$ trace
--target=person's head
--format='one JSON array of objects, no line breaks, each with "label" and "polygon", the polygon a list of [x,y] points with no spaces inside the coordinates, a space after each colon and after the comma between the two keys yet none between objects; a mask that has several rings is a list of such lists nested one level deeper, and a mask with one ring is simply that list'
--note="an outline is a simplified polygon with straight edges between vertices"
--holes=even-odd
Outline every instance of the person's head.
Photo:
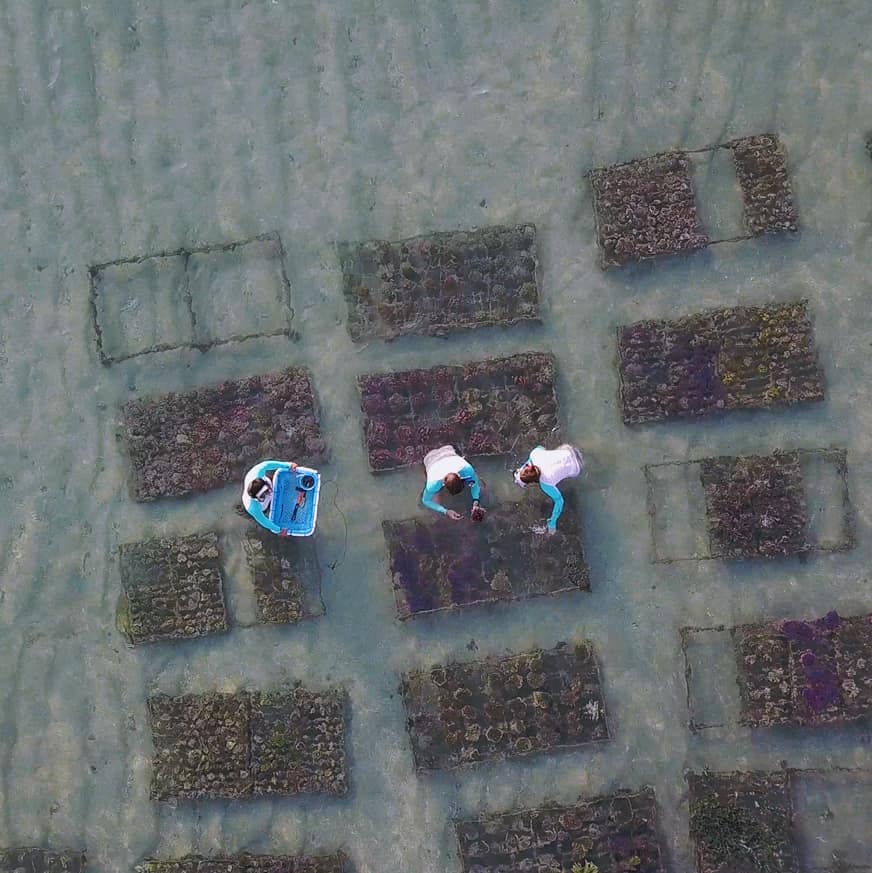
[{"label": "person's head", "polygon": [[464,480],[456,473],[449,473],[444,477],[443,482],[445,488],[450,494],[455,495],[460,494],[464,487]]},{"label": "person's head", "polygon": [[252,480],[248,488],[248,495],[253,498],[258,500],[263,498],[270,492],[271,488],[269,481],[263,478],[257,477]]},{"label": "person's head", "polygon": [[527,463],[518,471],[518,477],[524,485],[539,483],[541,472],[539,468],[533,464]]}]

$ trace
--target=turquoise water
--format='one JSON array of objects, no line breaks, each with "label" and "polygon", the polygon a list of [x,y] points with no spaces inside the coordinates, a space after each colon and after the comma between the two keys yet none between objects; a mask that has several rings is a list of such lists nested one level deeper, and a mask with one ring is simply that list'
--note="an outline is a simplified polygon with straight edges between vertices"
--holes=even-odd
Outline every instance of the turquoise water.
[{"label": "turquoise water", "polygon": [[[857,0],[831,5],[798,0],[553,2],[211,2],[0,1],[0,409],[3,512],[0,534],[0,844],[85,848],[95,871],[127,870],[145,856],[242,851],[311,852],[345,847],[359,873],[461,870],[451,819],[653,784],[673,870],[692,869],[684,775],[687,768],[872,767],[869,739],[862,729],[690,734],[679,628],[870,610],[870,322],[868,261],[872,163],[863,146],[872,109],[872,8]],[[420,470],[371,477],[367,470],[354,376],[377,370],[450,363],[529,349],[555,351],[564,434],[585,449],[589,477],[575,486],[583,513],[593,591],[399,623],[396,619],[379,521],[417,513]],[[291,366],[311,368],[331,449],[318,528],[326,616],[296,627],[251,627],[255,610],[238,555],[230,555],[227,585],[236,628],[222,638],[128,649],[115,627],[118,544],[148,536],[245,527],[233,510],[236,487],[181,502],[134,504],[125,488],[128,466],[116,437],[120,406],[130,399]],[[267,686],[295,680],[346,685],[351,703],[352,791],[348,798],[158,805],[148,799],[152,747],[144,710],[147,695]],[[620,421],[614,328],[644,317],[676,317],[710,306],[808,297],[829,392],[824,404],[629,430]],[[643,463],[831,445],[846,446],[859,545],[851,552],[774,562],[653,564]],[[442,661],[518,651],[572,639],[591,639],[600,659],[613,741],[595,748],[435,775],[415,775],[398,688],[400,673]],[[587,169],[679,146],[693,148],[771,129],[786,145],[803,229],[799,235],[718,246],[691,257],[605,273],[598,268]],[[522,221],[539,228],[543,325],[352,346],[334,243]],[[89,304],[89,264],[252,236],[276,230],[284,241],[297,341],[276,337],[198,351],[171,351],[101,366]],[[836,849],[855,864],[872,865],[872,803],[833,801],[834,820],[820,812],[825,790],[811,781],[804,802],[807,865],[822,868]],[[714,169],[699,182],[707,222],[728,229],[735,220],[735,203]],[[478,465],[500,497],[512,494],[502,461]],[[154,298],[165,330],[173,324],[171,303]]]}]

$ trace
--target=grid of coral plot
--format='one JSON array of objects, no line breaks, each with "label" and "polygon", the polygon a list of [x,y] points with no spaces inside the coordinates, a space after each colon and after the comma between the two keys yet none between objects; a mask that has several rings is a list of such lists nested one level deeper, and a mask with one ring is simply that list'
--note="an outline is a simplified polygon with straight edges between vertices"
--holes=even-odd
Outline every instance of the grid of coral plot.
[{"label": "grid of coral plot", "polygon": [[742,723],[753,727],[840,724],[870,717],[872,711],[872,616],[841,617],[837,612],[832,611],[817,620],[791,620],[742,626],[733,629],[742,711]]},{"label": "grid of coral plot", "polygon": [[513,227],[490,227],[472,231],[455,231],[426,235],[397,242],[373,241],[341,247],[340,256],[343,267],[343,287],[349,313],[348,328],[353,340],[390,339],[406,334],[444,335],[456,330],[539,320],[538,260],[535,228],[532,224]]},{"label": "grid of coral plot", "polygon": [[699,217],[689,157],[683,152],[672,152],[639,159],[626,163],[593,170],[590,175],[593,192],[598,242],[603,267],[618,266],[666,255],[691,252],[709,245],[709,239],[703,228]]},{"label": "grid of coral plot", "polygon": [[119,623],[132,643],[188,639],[228,630],[229,625],[224,594],[217,535],[212,533],[184,537],[155,539],[122,545],[120,549],[120,568],[124,600],[119,611]]},{"label": "grid of coral plot", "polygon": [[338,689],[315,691],[299,687],[271,692],[171,696],[159,694],[148,699],[149,720],[155,749],[151,793],[154,800],[221,798],[234,799],[268,795],[324,794],[345,795],[348,785],[345,749],[346,709],[344,693]]},{"label": "grid of coral plot", "polygon": [[341,853],[316,856],[300,856],[241,853],[236,855],[218,855],[210,856],[190,855],[175,859],[148,859],[136,867],[136,873],[350,873],[347,858]]},{"label": "grid of coral plot", "polygon": [[675,320],[638,322],[618,329],[618,343],[623,421],[628,425],[705,415],[721,411],[764,408],[824,400],[824,384],[806,300],[763,306],[717,309]]},{"label": "grid of coral plot", "polygon": [[239,482],[252,465],[266,458],[293,458],[301,462],[316,462],[325,457],[326,447],[321,435],[317,401],[308,371],[302,368],[289,369],[202,388],[184,394],[170,393],[160,397],[133,401],[125,405],[123,412],[124,443],[132,466],[131,489],[133,498],[142,502],[164,497],[178,497],[201,492]]},{"label": "grid of coral plot", "polygon": [[799,873],[799,864],[792,827],[793,813],[788,774],[758,772],[713,773],[688,773],[690,793],[690,834],[696,848],[697,873],[719,873],[731,869],[746,871],[750,873]]},{"label": "grid of coral plot", "polygon": [[551,439],[558,424],[558,404],[554,385],[555,369],[553,356],[543,353],[529,352],[500,358],[492,358],[466,364],[361,376],[358,381],[364,415],[365,440],[371,469],[376,471],[393,469],[420,463],[427,451],[445,444],[454,444],[467,456],[507,454],[519,445],[532,447]]},{"label": "grid of coral plot", "polygon": [[647,788],[637,792],[621,791],[574,804],[522,810],[473,820],[458,821],[455,826],[459,843],[464,873],[500,873],[511,870],[540,870],[569,871],[576,865],[584,869],[608,870],[617,873],[664,873],[665,867],[657,822],[656,800],[652,789]]},{"label": "grid of coral plot", "polygon": [[598,666],[591,648],[587,643],[514,655],[504,659],[449,664],[406,675],[402,687],[416,767],[422,771],[448,769],[478,762],[552,751],[607,740],[609,736]]},{"label": "grid of coral plot", "polygon": [[441,517],[383,522],[398,615],[403,619],[420,614],[571,591],[587,591],[591,587],[584,555],[579,517],[570,499],[566,501],[558,532],[546,538],[532,531],[533,525],[541,523],[547,508],[536,499],[494,507],[489,511],[484,524],[459,526]]}]

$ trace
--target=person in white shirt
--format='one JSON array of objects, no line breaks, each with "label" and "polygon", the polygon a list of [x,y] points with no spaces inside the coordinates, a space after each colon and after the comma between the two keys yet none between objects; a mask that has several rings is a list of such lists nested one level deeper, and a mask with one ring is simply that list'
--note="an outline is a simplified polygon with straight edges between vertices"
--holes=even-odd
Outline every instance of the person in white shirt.
[{"label": "person in white shirt", "polygon": [[539,484],[540,489],[554,501],[552,513],[544,527],[534,529],[540,533],[554,533],[564,506],[564,499],[557,486],[562,480],[579,476],[584,470],[584,461],[581,452],[576,448],[568,444],[563,444],[552,450],[547,450],[541,445],[535,447],[531,452],[526,462],[513,473],[514,482],[522,488],[529,484]]},{"label": "person in white shirt", "polygon": [[434,499],[436,494],[444,487],[450,494],[458,495],[468,484],[472,499],[472,508],[470,517],[473,522],[480,522],[484,517],[485,511],[480,505],[480,482],[472,465],[457,453],[453,446],[445,445],[427,453],[423,460],[426,474],[426,484],[422,496],[422,504],[436,512],[446,515],[453,520],[460,520],[463,516],[454,510],[447,509]]}]

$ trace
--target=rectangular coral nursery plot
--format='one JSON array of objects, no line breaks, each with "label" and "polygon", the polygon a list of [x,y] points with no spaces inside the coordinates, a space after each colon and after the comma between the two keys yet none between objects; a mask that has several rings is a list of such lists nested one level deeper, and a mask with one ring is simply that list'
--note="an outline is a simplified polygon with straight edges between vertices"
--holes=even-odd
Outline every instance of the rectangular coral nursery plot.
[{"label": "rectangular coral nursery plot", "polygon": [[700,221],[688,155],[679,151],[642,158],[626,163],[592,170],[589,175],[592,184],[597,237],[603,267],[619,266],[661,256],[690,252],[708,246],[709,239]]},{"label": "rectangular coral nursery plot", "polygon": [[846,452],[841,448],[795,450],[760,456],[725,457],[645,465],[655,562],[712,559],[742,559],[785,556],[814,551],[827,552],[848,550],[855,545],[854,516],[848,488]]},{"label": "rectangular coral nursery plot", "polygon": [[157,860],[149,859],[136,866],[136,873],[349,873],[350,869],[346,857],[341,853],[317,856],[263,855],[244,853],[235,855],[205,856],[191,855],[176,859]]},{"label": "rectangular coral nursery plot", "polygon": [[688,773],[690,792],[690,835],[695,845],[697,873],[722,873],[728,869],[750,873],[800,873],[792,828],[793,814],[788,773],[751,772],[717,773]]},{"label": "rectangular coral nursery plot", "polygon": [[653,790],[647,788],[637,792],[622,791],[568,806],[552,806],[457,822],[456,829],[464,873],[500,873],[511,870],[539,870],[570,871],[576,865],[591,864],[594,869],[622,871],[629,873],[663,873],[665,868],[657,826],[656,800]]},{"label": "rectangular coral nursery plot", "polygon": [[273,692],[171,696],[158,695],[148,700],[149,716],[155,749],[151,796],[156,800],[214,798],[242,798],[263,795],[293,795],[304,793],[344,794],[348,788],[345,749],[346,710],[344,693],[337,689],[318,692],[299,687]]},{"label": "rectangular coral nursery plot", "polygon": [[250,570],[261,622],[280,624],[291,623],[324,614],[324,606],[321,596],[321,573],[314,544],[311,539],[291,538],[279,538],[272,534],[258,531],[247,532],[244,543],[247,564]]},{"label": "rectangular coral nursery plot", "polygon": [[294,795],[306,793],[321,793],[340,796],[347,792],[348,778],[345,752],[346,704],[344,693],[338,690],[318,692],[298,687],[291,691],[279,693],[255,693],[251,695],[251,762],[255,795]]},{"label": "rectangular coral nursery plot", "polygon": [[732,630],[739,678],[743,723],[752,727],[837,724],[868,718],[872,710],[872,615],[843,618],[834,611],[819,619],[811,621],[794,620],[736,627]]},{"label": "rectangular coral nursery plot", "polygon": [[382,523],[387,543],[398,615],[403,619],[419,614],[473,605],[581,590],[590,590],[590,580],[583,549],[579,518],[568,498],[557,533],[549,538],[536,535],[529,529],[548,514],[536,499],[491,509],[484,524],[459,526],[441,517]]},{"label": "rectangular coral nursery plot", "polygon": [[206,349],[218,344],[265,336],[291,335],[290,289],[284,265],[284,250],[278,234],[270,233],[250,239],[123,259],[90,267],[91,305],[99,355],[103,364],[113,364],[133,357],[180,348]]},{"label": "rectangular coral nursery plot", "polygon": [[131,401],[123,408],[123,434],[132,467],[131,492],[135,500],[148,501],[163,497],[177,497],[242,482],[244,475],[253,464],[266,458],[291,459],[301,462],[317,462],[325,458],[326,448],[321,435],[318,408],[309,372],[301,367],[289,369],[197,389],[185,394],[171,393],[155,398]]},{"label": "rectangular coral nursery plot", "polygon": [[749,233],[755,236],[770,232],[787,231],[797,231],[798,212],[794,201],[784,148],[776,135],[764,134],[735,140],[724,145],[731,150],[735,164],[737,176],[742,192],[745,220]]},{"label": "rectangular coral nursery plot", "polygon": [[623,419],[626,425],[704,415],[723,410],[752,409],[824,400],[824,384],[806,301],[755,307],[740,307],[714,310],[671,321],[645,321],[618,328],[618,343]]},{"label": "rectangular coral nursery plot", "polygon": [[119,612],[119,624],[133,644],[169,640],[183,640],[226,631],[229,627],[224,596],[217,536],[213,533],[178,538],[156,539],[122,545],[120,549],[121,580],[124,596]]},{"label": "rectangular coral nursery plot", "polygon": [[12,848],[8,849],[0,849],[0,873],[82,873],[85,869],[85,854],[81,852],[63,851],[59,852],[36,848]]},{"label": "rectangular coral nursery plot", "polygon": [[463,765],[581,746],[609,739],[598,666],[591,648],[586,643],[544,651],[538,650],[502,659],[450,664],[406,675],[402,687],[415,762],[418,770],[444,770]]},{"label": "rectangular coral nursery plot", "polygon": [[772,557],[800,553],[810,548],[806,538],[808,514],[799,455],[794,452],[779,452],[766,456],[724,457],[706,459],[700,462],[701,476],[706,502],[706,515],[712,556],[730,558]]},{"label": "rectangular coral nursery plot", "polygon": [[415,370],[360,376],[359,384],[370,467],[376,472],[421,463],[426,452],[445,444],[454,444],[467,456],[510,454],[518,445],[533,446],[551,440],[558,421],[558,405],[554,386],[555,372],[553,356],[544,353],[530,352],[502,358],[495,358],[460,366],[441,366],[426,370]]},{"label": "rectangular coral nursery plot", "polygon": [[532,224],[512,227],[492,227],[475,230],[435,233],[395,242],[375,241],[343,245],[340,251],[344,276],[343,286],[349,312],[348,328],[353,340],[390,339],[406,334],[444,335],[454,330],[506,324],[539,319],[538,260],[536,246],[536,230]]}]

